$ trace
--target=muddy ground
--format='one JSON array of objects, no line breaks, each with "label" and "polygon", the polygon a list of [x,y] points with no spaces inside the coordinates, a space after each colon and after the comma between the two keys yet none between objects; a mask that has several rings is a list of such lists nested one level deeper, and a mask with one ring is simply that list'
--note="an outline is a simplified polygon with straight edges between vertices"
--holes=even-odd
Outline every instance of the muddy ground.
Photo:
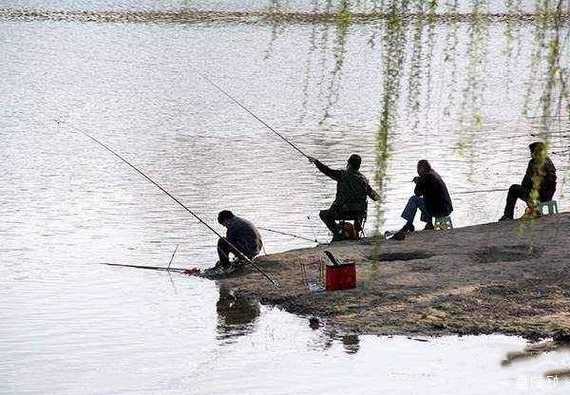
[{"label": "muddy ground", "polygon": [[[543,217],[528,223],[522,220],[473,226],[447,231],[424,231],[411,234],[404,241],[386,240],[374,238],[353,242],[346,242],[261,257],[255,262],[281,283],[279,288],[274,287],[258,273],[250,271],[220,281],[241,295],[254,298],[265,304],[278,306],[290,312],[310,317],[317,317],[328,326],[352,333],[386,335],[418,335],[485,334],[497,333],[522,336],[533,340],[550,337],[567,338],[570,334],[570,213]],[[340,258],[355,261],[357,273],[357,288],[349,291],[311,292],[306,286],[301,270],[301,262],[310,263],[321,254],[327,248]],[[308,278],[316,277],[317,265],[308,265]]]}]

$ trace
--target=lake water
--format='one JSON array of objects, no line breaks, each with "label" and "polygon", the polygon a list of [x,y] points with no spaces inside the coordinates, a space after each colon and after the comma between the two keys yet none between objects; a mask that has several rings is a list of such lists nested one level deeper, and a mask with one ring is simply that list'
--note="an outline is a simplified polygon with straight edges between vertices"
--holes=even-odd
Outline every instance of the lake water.
[{"label": "lake water", "polygon": [[[317,214],[331,203],[336,187],[299,154],[199,76],[206,75],[307,153],[340,168],[353,151],[363,155],[363,170],[383,200],[369,205],[368,234],[402,226],[398,215],[411,192],[417,159],[428,159],[447,182],[454,204],[453,222],[456,227],[495,221],[501,216],[506,192],[463,193],[473,191],[505,188],[522,178],[528,159],[527,145],[538,138],[548,142],[560,178],[556,198],[562,211],[568,208],[569,131],[568,70],[570,58],[569,18],[546,12],[542,1],[449,2],[430,9],[421,2],[225,1],[2,1],[0,5],[0,37],[2,88],[0,99],[1,174],[0,197],[0,393],[352,393],[568,393],[570,382],[545,378],[545,371],[570,367],[570,354],[561,350],[501,367],[507,352],[522,350],[526,343],[520,338],[493,336],[417,340],[350,335],[309,328],[307,318],[294,316],[276,309],[236,300],[209,281],[164,273],[105,267],[102,262],[166,267],[177,245],[174,266],[207,268],[215,263],[215,236],[143,178],[79,132],[86,132],[111,146],[222,232],[215,220],[218,210],[229,209],[263,227],[326,241],[329,237]],[[242,16],[223,19],[206,11],[339,13],[332,21],[315,22]],[[301,240],[263,232],[267,253],[315,245]],[[145,12],[204,11],[201,21],[155,22]],[[386,17],[354,22],[349,14],[386,11]],[[498,19],[489,13],[535,12],[536,17]],[[110,9],[123,17],[126,23],[110,23],[105,15]],[[91,21],[83,20],[79,11],[90,11]],[[465,13],[465,19],[437,17]]]}]

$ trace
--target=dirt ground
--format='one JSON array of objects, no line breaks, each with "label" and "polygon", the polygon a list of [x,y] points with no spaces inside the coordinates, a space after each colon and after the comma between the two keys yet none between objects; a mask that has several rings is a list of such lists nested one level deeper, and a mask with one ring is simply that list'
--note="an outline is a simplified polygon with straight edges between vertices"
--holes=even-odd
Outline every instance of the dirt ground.
[{"label": "dirt ground", "polygon": [[[522,336],[533,340],[544,338],[566,339],[570,334],[570,213],[543,217],[529,222],[523,220],[473,226],[447,231],[424,231],[411,234],[403,241],[374,238],[353,242],[344,242],[261,257],[255,262],[281,283],[278,289],[256,272],[250,271],[220,281],[241,295],[254,298],[265,304],[279,306],[287,311],[308,317],[317,317],[320,322],[343,331],[361,334],[406,335],[486,334],[497,333]],[[315,261],[326,248],[342,259],[355,262],[357,273],[357,287],[353,291],[311,292],[304,282],[300,264]],[[317,265],[308,265],[308,277],[316,277]]]}]

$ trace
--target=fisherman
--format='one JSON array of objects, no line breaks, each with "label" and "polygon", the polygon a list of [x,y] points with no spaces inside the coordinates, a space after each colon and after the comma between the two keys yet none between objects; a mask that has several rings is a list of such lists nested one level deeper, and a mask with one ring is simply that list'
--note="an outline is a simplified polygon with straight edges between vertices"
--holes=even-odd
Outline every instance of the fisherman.
[{"label": "fisherman", "polygon": [[[263,245],[261,237],[257,229],[251,222],[236,216],[230,210],[224,210],[218,213],[218,223],[227,228],[226,237],[218,240],[217,249],[219,260],[214,269],[219,269],[225,272],[231,271],[244,263],[242,253],[246,258],[252,259],[259,254]],[[233,264],[230,260],[230,252],[236,259]]]},{"label": "fisherman", "polygon": [[545,144],[541,142],[535,142],[529,145],[529,149],[531,154],[531,159],[528,164],[526,172],[521,184],[514,184],[510,186],[507,197],[503,216],[498,221],[511,220],[514,218],[514,209],[518,198],[526,202],[529,208],[534,209],[538,202],[546,202],[551,201],[556,189],[556,169],[552,162],[548,156]]},{"label": "fisherman", "polygon": [[450,215],[453,210],[451,199],[445,183],[439,174],[433,169],[427,160],[420,160],[417,164],[417,170],[418,176],[413,178],[413,182],[415,183],[414,194],[409,200],[401,215],[401,217],[407,221],[403,228],[394,234],[393,238],[397,240],[404,240],[406,232],[413,232],[415,229],[413,224],[418,208],[421,212],[421,221],[426,223],[424,230],[434,230],[433,217],[445,217]]},{"label": "fisherman", "polygon": [[333,235],[332,241],[344,240],[346,237],[335,221],[343,219],[355,219],[355,231],[359,232],[367,216],[367,196],[376,201],[381,199],[377,192],[373,190],[365,176],[360,173],[361,158],[358,154],[353,154],[348,158],[346,169],[333,170],[316,159],[312,157],[308,157],[310,163],[312,163],[324,174],[337,182],[337,187],[336,198],[329,209],[320,211],[319,215],[321,219]]}]

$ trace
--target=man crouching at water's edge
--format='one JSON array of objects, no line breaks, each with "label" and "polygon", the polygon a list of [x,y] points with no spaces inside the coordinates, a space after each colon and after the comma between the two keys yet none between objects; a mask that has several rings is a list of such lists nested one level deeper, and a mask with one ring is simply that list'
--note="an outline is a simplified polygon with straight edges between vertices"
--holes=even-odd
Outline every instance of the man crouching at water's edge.
[{"label": "man crouching at water's edge", "polygon": [[[244,263],[242,259],[242,254],[251,259],[255,258],[259,253],[263,247],[263,243],[260,234],[254,225],[249,221],[234,215],[230,210],[223,210],[218,215],[218,223],[227,228],[226,237],[218,240],[217,249],[219,261],[214,268],[220,269],[226,272]],[[237,258],[232,264],[229,255],[230,253]]]}]

